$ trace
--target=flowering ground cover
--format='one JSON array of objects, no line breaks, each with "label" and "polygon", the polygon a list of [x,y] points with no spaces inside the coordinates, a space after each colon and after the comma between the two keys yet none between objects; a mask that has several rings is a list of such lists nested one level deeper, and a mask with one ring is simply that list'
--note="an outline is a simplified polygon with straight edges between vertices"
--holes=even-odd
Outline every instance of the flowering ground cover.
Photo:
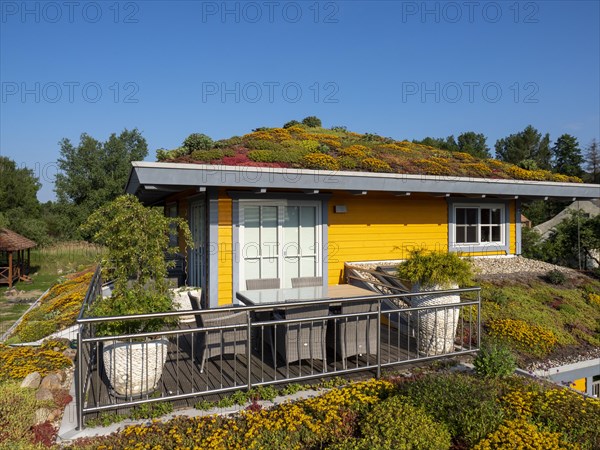
[{"label": "flowering ground cover", "polygon": [[68,275],[52,287],[39,302],[38,306],[25,315],[8,340],[7,343],[32,342],[41,339],[53,333],[64,329],[74,324],[90,282],[93,275],[94,267],[90,267],[80,272]]},{"label": "flowering ground cover", "polygon": [[582,182],[579,178],[554,173],[544,170],[528,170],[493,159],[480,159],[466,153],[446,151],[429,146],[405,141],[399,141],[369,133],[363,134],[350,132],[340,127],[329,129],[298,124],[287,128],[261,128],[243,136],[214,142],[206,136],[201,147],[196,149],[184,146],[171,150],[159,150],[156,157],[160,161],[197,163],[263,167],[300,168],[335,171],[342,170],[373,172],[383,173],[387,172],[407,174],[446,176],[567,182]]},{"label": "flowering ground cover", "polygon": [[443,372],[407,378],[399,377],[361,382],[334,389],[314,398],[282,404],[267,410],[255,405],[234,416],[210,416],[198,418],[178,417],[168,421],[154,421],[150,424],[130,426],[119,432],[106,437],[75,441],[70,448],[97,449],[186,449],[194,448],[261,449],[271,448],[284,449],[429,449],[434,450],[474,448],[479,449],[594,449],[600,447],[600,400],[585,398],[568,390],[515,376],[504,379],[482,379],[473,375],[454,372]]}]

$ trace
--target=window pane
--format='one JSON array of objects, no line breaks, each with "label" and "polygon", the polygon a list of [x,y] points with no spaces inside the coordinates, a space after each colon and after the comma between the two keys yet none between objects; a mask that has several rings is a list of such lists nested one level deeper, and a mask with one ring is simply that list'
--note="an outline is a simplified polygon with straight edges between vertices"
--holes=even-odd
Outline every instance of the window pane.
[{"label": "window pane", "polygon": [[299,249],[299,235],[298,231],[299,221],[299,207],[288,207],[290,206],[284,208],[285,219],[284,217],[283,244],[283,255],[295,256],[298,255]]},{"label": "window pane", "polygon": [[456,224],[462,225],[466,223],[466,210],[463,208],[456,208]]},{"label": "window pane", "polygon": [[302,259],[301,257],[300,272],[300,276],[306,277],[307,276],[316,276],[316,266],[315,262],[316,262],[314,257],[303,257]]},{"label": "window pane", "polygon": [[475,226],[470,226],[466,228],[467,236],[467,240],[465,241],[471,243],[475,243],[478,241],[477,238],[477,227]]},{"label": "window pane", "polygon": [[256,256],[259,254],[260,234],[260,209],[256,206],[249,206],[244,208],[244,246],[243,253],[246,256]]},{"label": "window pane", "polygon": [[303,255],[310,255],[315,254],[316,248],[315,250],[316,214],[316,207],[301,207],[300,224],[300,238],[301,250]]},{"label": "window pane", "polygon": [[298,277],[300,276],[299,258],[290,258],[284,258],[283,268],[282,287],[291,287],[291,278]]},{"label": "window pane", "polygon": [[278,258],[266,258],[262,260],[260,278],[278,278],[278,268],[277,266]]},{"label": "window pane", "polygon": [[495,224],[500,225],[501,223],[501,210],[498,208],[492,210],[492,223]]},{"label": "window pane", "polygon": [[493,226],[492,229],[492,241],[495,242],[500,242],[501,240],[501,227],[499,226]]},{"label": "window pane", "polygon": [[484,224],[489,224],[490,222],[490,210],[486,208],[482,208],[481,211],[481,223]]},{"label": "window pane", "polygon": [[470,208],[466,210],[467,220],[467,224],[472,225],[476,225],[478,222],[478,210],[476,209]]},{"label": "window pane", "polygon": [[[260,278],[260,261],[257,259],[246,259],[244,263],[245,279],[256,279]],[[245,286],[242,287],[245,289]]]},{"label": "window pane", "polygon": [[456,229],[456,242],[459,243],[464,243],[466,242],[465,227],[463,226],[457,226]]},{"label": "window pane", "polygon": [[488,226],[482,226],[481,229],[481,242],[490,242],[490,227]]},{"label": "window pane", "polygon": [[262,222],[261,237],[261,255],[264,257],[273,257],[277,256],[278,250],[278,235],[277,237],[278,229],[277,207],[273,206],[266,206],[261,208]]}]

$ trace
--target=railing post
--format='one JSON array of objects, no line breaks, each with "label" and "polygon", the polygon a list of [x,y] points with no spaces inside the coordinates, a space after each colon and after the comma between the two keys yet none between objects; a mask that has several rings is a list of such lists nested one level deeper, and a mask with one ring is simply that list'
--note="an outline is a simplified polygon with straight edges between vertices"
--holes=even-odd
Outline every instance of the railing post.
[{"label": "railing post", "polygon": [[247,388],[249,392],[251,388],[251,363],[252,341],[251,315],[250,309],[246,311],[247,319],[247,377]]},{"label": "railing post", "polygon": [[477,292],[478,301],[477,316],[477,324],[478,328],[477,339],[477,345],[479,351],[481,347],[481,298],[480,294],[481,292],[480,288]]},{"label": "railing post", "polygon": [[82,339],[83,325],[80,324],[78,329],[77,340],[77,368],[75,376],[76,386],[76,398],[77,420],[77,430],[83,430],[83,403],[82,380],[81,380],[83,368],[83,360],[82,356],[83,351],[82,346]]},{"label": "railing post", "polygon": [[381,376],[381,306],[382,304],[381,299],[378,299],[377,323],[377,372],[376,377],[379,379]]}]

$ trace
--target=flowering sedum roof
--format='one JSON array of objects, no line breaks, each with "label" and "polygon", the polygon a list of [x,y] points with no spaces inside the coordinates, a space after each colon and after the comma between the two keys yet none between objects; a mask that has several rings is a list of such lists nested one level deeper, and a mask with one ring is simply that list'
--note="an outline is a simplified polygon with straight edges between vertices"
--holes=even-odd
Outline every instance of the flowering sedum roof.
[{"label": "flowering sedum roof", "polygon": [[579,178],[558,174],[545,170],[528,170],[493,159],[479,159],[467,153],[446,151],[425,145],[391,139],[371,134],[361,134],[339,129],[327,129],[295,125],[288,128],[262,128],[248,134],[214,142],[211,147],[193,151],[184,146],[170,151],[160,150],[156,154],[159,161],[170,162],[213,164],[229,166],[245,166],[367,172],[449,176],[479,178],[566,182],[582,182]]}]

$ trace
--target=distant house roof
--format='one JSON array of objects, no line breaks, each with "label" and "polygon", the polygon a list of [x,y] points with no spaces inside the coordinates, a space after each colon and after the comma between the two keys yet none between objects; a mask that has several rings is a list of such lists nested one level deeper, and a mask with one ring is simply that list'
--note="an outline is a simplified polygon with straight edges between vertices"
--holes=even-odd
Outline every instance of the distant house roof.
[{"label": "distant house roof", "polygon": [[260,189],[280,189],[321,191],[342,190],[365,192],[371,191],[392,192],[399,194],[421,193],[436,194],[451,196],[468,196],[496,198],[546,199],[551,198],[575,200],[580,199],[592,199],[600,196],[600,186],[592,184],[481,178],[447,176],[317,170],[288,168],[235,166],[158,162],[132,162],[132,168],[125,192],[135,195],[147,204],[158,204],[169,194],[190,188],[222,187]]},{"label": "distant house roof", "polygon": [[29,239],[22,236],[17,233],[3,227],[0,231],[0,251],[15,251],[27,249],[31,248],[36,246],[36,243]]},{"label": "distant house roof", "polygon": [[540,233],[543,239],[548,238],[557,225],[570,216],[572,212],[580,211],[590,217],[594,217],[600,214],[600,199],[593,199],[589,201],[576,201],[572,203],[551,219],[541,224],[540,224],[533,228]]}]

